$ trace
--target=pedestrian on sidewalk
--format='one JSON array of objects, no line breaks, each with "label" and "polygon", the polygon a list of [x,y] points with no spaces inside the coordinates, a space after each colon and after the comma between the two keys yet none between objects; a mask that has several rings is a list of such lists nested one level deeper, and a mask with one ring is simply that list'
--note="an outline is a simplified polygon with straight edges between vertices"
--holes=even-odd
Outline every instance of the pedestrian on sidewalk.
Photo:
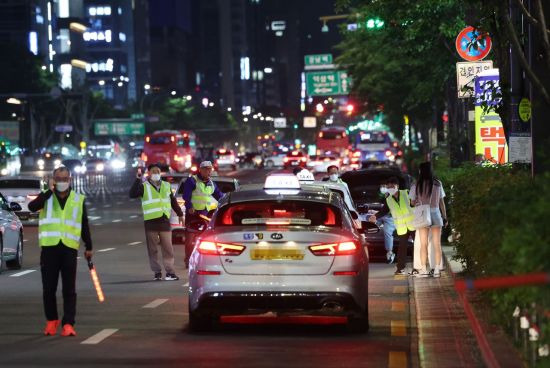
[{"label": "pedestrian on sidewalk", "polygon": [[[386,257],[388,264],[392,264],[394,262],[396,254],[393,251],[394,238],[393,234],[395,230],[395,225],[390,212],[377,221],[377,225],[382,227],[384,235],[384,242],[386,253]],[[381,198],[385,201],[388,194],[386,183],[385,182],[380,185],[380,194]]]},{"label": "pedestrian on sidewalk", "polygon": [[176,213],[179,219],[179,223],[183,226],[184,222],[183,213],[172,191],[169,183],[161,180],[161,170],[159,166],[154,164],[148,167],[148,179],[143,182],[142,177],[141,169],[138,169],[135,181],[130,190],[129,194],[130,198],[141,198],[148,255],[151,269],[154,274],[154,280],[162,280],[162,270],[158,260],[158,248],[160,244],[164,268],[166,273],[164,280],[170,281],[179,280],[174,268],[174,252],[172,241],[170,218],[172,210]]},{"label": "pedestrian on sidewalk", "polygon": [[390,177],[386,183],[388,195],[382,209],[374,215],[369,217],[370,222],[375,223],[381,218],[389,214],[392,216],[398,236],[399,242],[395,275],[406,275],[405,266],[406,268],[407,247],[408,239],[414,229],[412,222],[414,218],[407,190],[399,190],[399,179],[396,177]]},{"label": "pedestrian on sidewalk", "polygon": [[446,225],[447,221],[446,210],[444,200],[445,195],[442,182],[434,176],[430,162],[422,162],[419,167],[419,175],[417,181],[411,187],[411,200],[414,205],[425,205],[429,204],[430,208],[431,225],[427,227],[417,229],[417,234],[420,240],[420,259],[421,269],[418,274],[419,277],[427,277],[430,273],[427,268],[428,262],[428,239],[431,231],[431,238],[433,243],[435,264],[430,265],[433,269],[433,277],[440,277],[442,256],[441,243],[441,233],[442,227]]},{"label": "pedestrian on sidewalk", "polygon": [[[64,165],[53,171],[53,177],[48,180],[48,190],[42,192],[32,201],[28,205],[29,210],[33,212],[40,211],[38,233],[39,245],[41,249],[40,262],[43,291],[43,302],[47,323],[44,331],[44,335],[55,335],[61,322],[62,328],[61,336],[76,336],[75,328],[76,302],[77,295],[75,289],[78,251],[81,238],[85,245],[85,259],[92,259],[92,246],[84,195],[75,192],[70,186],[70,172]],[[56,294],[58,282],[61,273],[64,314],[62,321],[58,317]]]}]

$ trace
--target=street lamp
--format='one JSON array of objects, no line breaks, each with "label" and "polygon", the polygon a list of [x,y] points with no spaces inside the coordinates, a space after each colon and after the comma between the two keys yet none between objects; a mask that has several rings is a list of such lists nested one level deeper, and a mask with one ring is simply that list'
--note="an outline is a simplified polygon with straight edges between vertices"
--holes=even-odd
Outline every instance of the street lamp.
[{"label": "street lamp", "polygon": [[5,101],[9,104],[20,105],[22,104],[22,101],[16,98],[12,97],[10,98],[9,98]]},{"label": "street lamp", "polygon": [[174,90],[172,90],[171,93],[172,96],[175,96],[176,95],[176,91]]}]

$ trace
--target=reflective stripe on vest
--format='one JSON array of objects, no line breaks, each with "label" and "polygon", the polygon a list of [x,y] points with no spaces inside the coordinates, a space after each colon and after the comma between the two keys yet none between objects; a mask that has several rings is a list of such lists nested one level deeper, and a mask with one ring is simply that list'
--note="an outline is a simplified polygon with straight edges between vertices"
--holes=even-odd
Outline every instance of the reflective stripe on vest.
[{"label": "reflective stripe on vest", "polygon": [[164,215],[169,219],[171,215],[171,201],[170,197],[171,193],[171,188],[169,183],[162,181],[159,192],[148,182],[144,182],[144,193],[142,197],[142,208],[145,221],[162,217]]},{"label": "reflective stripe on vest", "polygon": [[208,210],[208,211],[216,209],[218,205],[218,201],[211,195],[214,193],[214,185],[210,180],[209,182],[211,185],[206,184],[195,175],[193,177],[196,183],[196,187],[193,191],[191,197],[192,206],[196,210]]},{"label": "reflective stripe on vest", "polygon": [[62,210],[57,197],[53,193],[47,201],[39,216],[39,244],[41,247],[50,246],[56,246],[60,241],[66,246],[74,249],[78,249],[80,244],[82,223],[83,207],[85,199],[84,195],[71,191],[66,201],[64,208]]},{"label": "reflective stripe on vest", "polygon": [[410,205],[410,202],[408,194],[406,190],[400,190],[399,193],[400,193],[399,204],[391,194],[386,199],[387,204],[390,210],[395,226],[398,235],[403,235],[407,233],[407,230],[413,231],[416,229],[412,225],[414,218],[413,210]]}]

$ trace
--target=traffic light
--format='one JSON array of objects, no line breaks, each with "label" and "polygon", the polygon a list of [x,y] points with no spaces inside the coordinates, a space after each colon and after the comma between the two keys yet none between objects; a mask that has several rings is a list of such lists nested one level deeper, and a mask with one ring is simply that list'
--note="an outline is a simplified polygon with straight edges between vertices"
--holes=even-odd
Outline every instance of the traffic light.
[{"label": "traffic light", "polygon": [[323,104],[319,103],[316,106],[316,110],[318,113],[322,113],[324,112],[324,108]]},{"label": "traffic light", "polygon": [[294,129],[298,129],[298,124],[296,123],[294,123],[293,127]]},{"label": "traffic light", "polygon": [[384,21],[383,21],[378,18],[371,18],[366,21],[366,28],[369,29],[379,29],[383,27],[384,25]]}]

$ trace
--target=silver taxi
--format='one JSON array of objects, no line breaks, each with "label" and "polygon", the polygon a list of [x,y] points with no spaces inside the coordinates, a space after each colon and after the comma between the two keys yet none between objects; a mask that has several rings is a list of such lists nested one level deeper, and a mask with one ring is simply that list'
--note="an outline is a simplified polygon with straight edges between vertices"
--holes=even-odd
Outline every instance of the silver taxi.
[{"label": "silver taxi", "polygon": [[189,314],[191,331],[206,329],[217,323],[273,323],[277,320],[285,323],[346,324],[351,331],[366,332],[368,328],[368,269],[369,259],[363,238],[354,225],[348,209],[340,196],[323,187],[315,190],[302,188],[295,175],[274,174],[267,177],[264,185],[246,185],[224,197],[206,230],[196,241],[190,260],[189,285]]}]

